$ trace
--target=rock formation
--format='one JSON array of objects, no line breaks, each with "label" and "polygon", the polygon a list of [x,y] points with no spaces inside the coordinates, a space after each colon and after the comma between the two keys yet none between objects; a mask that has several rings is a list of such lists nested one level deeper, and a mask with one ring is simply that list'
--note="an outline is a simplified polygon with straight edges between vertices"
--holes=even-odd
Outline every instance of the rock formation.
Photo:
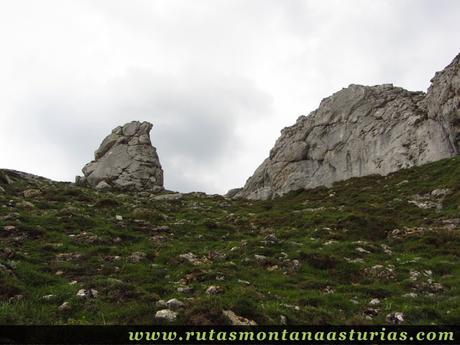
[{"label": "rock formation", "polygon": [[411,92],[391,85],[367,86],[351,85],[323,100],[318,109],[306,116],[299,117],[295,125],[284,129],[267,159],[260,165],[241,191],[237,192],[234,196],[252,199],[268,199],[297,189],[330,186],[333,182],[349,178],[373,174],[384,175],[401,169],[423,164],[456,155],[459,151],[460,129],[460,53],[450,65],[441,72],[436,73],[427,94],[422,92]]},{"label": "rock formation", "polygon": [[133,121],[122,126],[116,127],[103,141],[95,153],[95,160],[85,165],[82,170],[85,177],[77,177],[76,182],[80,184],[86,183],[95,188],[101,190],[112,188],[126,190],[140,190],[159,191],[163,190],[163,172],[155,147],[152,146],[149,134],[153,124],[146,122]]}]

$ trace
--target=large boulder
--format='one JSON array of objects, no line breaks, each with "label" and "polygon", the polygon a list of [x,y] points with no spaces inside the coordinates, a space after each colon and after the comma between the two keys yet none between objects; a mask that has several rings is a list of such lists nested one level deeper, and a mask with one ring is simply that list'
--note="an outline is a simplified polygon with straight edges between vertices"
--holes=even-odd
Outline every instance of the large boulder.
[{"label": "large boulder", "polygon": [[375,86],[351,85],[323,100],[318,109],[306,116],[299,117],[295,125],[284,129],[267,159],[260,165],[241,191],[233,196],[251,199],[266,199],[281,195],[293,190],[323,186],[330,186],[333,182],[350,178],[373,174],[383,175],[402,169],[450,157],[458,153],[460,137],[460,54],[445,70],[437,73],[427,94],[420,92],[411,92],[390,84]]},{"label": "large boulder", "polygon": [[107,190],[112,188],[124,190],[146,190],[159,191],[163,190],[163,171],[155,147],[152,146],[149,134],[153,124],[146,122],[133,121],[122,126],[116,127],[103,141],[95,153],[95,160],[85,165],[83,170],[84,178],[77,177],[77,183],[86,183],[99,190]]}]

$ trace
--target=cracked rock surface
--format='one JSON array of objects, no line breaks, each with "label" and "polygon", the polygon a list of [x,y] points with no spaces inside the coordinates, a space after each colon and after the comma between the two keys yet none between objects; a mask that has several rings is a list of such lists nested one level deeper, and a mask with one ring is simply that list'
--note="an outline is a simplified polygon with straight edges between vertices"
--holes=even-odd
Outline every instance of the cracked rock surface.
[{"label": "cracked rock surface", "polygon": [[460,138],[460,54],[443,71],[436,73],[428,92],[411,92],[389,84],[374,86],[351,85],[322,100],[318,109],[306,116],[301,116],[293,126],[283,129],[280,137],[268,157],[247,181],[243,189],[232,196],[253,199],[268,199],[294,190],[324,186],[329,186],[336,181],[373,174],[385,175],[398,170],[458,155]]},{"label": "cracked rock surface", "polygon": [[153,124],[146,122],[133,121],[122,126],[116,127],[103,141],[95,153],[95,160],[85,165],[82,170],[85,177],[77,177],[77,183],[87,183],[96,189],[105,190],[112,188],[126,190],[146,190],[159,191],[163,190],[163,171],[155,147],[152,146],[149,134]]}]

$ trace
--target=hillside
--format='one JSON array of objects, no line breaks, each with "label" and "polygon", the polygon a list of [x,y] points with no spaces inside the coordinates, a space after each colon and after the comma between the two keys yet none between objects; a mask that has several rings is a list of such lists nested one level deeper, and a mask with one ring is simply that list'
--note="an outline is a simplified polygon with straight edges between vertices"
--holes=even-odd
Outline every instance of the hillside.
[{"label": "hillside", "polygon": [[101,192],[67,183],[59,183],[6,170],[0,173],[0,324],[152,324],[163,322],[155,317],[158,310],[168,310],[164,301],[176,298],[185,304],[170,300],[171,317],[177,316],[175,323],[200,324],[230,323],[228,311],[259,324],[377,324],[399,322],[406,324],[460,324],[460,156],[397,172],[384,177],[375,175],[338,182],[331,187],[292,192],[283,197],[267,201],[233,200],[197,193],[160,196],[134,192],[124,193]]}]

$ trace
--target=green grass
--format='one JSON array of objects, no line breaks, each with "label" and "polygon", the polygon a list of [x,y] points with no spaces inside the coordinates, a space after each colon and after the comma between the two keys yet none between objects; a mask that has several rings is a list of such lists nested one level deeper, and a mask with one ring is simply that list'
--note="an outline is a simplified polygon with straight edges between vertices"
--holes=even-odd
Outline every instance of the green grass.
[{"label": "green grass", "polygon": [[[136,194],[101,193],[64,183],[51,183],[44,181],[27,181],[15,175],[10,186],[1,177],[0,208],[0,324],[155,324],[156,300],[176,298],[186,302],[186,308],[179,315],[177,323],[198,324],[221,324],[227,322],[221,312],[229,309],[260,324],[280,324],[281,314],[292,324],[383,324],[387,314],[396,311],[404,312],[406,324],[458,324],[460,320],[460,225],[446,226],[446,221],[460,219],[460,157],[398,172],[385,177],[371,176],[339,182],[328,188],[292,192],[284,197],[269,201],[226,200],[222,197],[187,194],[182,200],[158,201]],[[442,208],[422,209],[408,202],[417,194],[424,195],[441,188],[448,188],[452,192],[442,200],[429,199],[441,203]],[[394,275],[387,279],[368,272],[374,265],[394,266]],[[411,271],[427,271],[432,271],[431,282],[410,280]],[[81,299],[75,295],[82,287],[96,289],[99,293],[95,299]],[[380,299],[377,316],[366,317],[369,300]],[[203,263],[196,265],[180,259],[180,255],[193,252]],[[41,194],[25,201],[23,191],[32,188],[40,188]],[[223,286],[222,293],[210,296],[204,292],[211,285]],[[177,288],[185,284],[193,289],[189,293],[178,292]],[[71,309],[63,312],[57,308],[64,302],[70,302]],[[136,252],[146,253],[138,262],[131,256]],[[168,233],[154,230],[160,226],[170,227]],[[266,262],[257,262],[255,255],[267,256]],[[274,233],[278,240],[272,243],[265,238]],[[14,231],[3,230],[6,225],[16,226]],[[394,229],[400,229],[405,235],[395,236]],[[441,289],[433,289],[434,282],[442,285]],[[51,294],[55,296],[48,300],[42,298]],[[32,208],[23,201],[32,202]],[[115,220],[121,214],[123,221]]]}]

